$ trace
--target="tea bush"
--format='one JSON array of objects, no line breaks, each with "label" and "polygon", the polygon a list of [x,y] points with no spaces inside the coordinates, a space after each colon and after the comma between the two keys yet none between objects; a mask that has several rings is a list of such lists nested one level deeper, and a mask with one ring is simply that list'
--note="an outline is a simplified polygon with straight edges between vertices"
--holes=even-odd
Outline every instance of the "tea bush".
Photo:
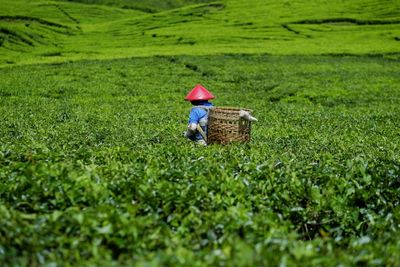
[{"label": "tea bush", "polygon": [[345,2],[341,0],[301,0],[297,1],[235,0],[212,1],[206,0],[72,0],[68,1],[36,0],[0,0],[0,66],[21,65],[41,63],[56,63],[83,60],[93,60],[165,55],[217,55],[230,53],[235,54],[255,54],[266,53],[274,55],[368,55],[399,59],[400,21],[400,1],[384,0],[349,0]]},{"label": "tea bush", "polygon": [[[400,175],[399,88],[400,81],[398,61],[377,57],[321,57],[249,55],[159,57],[25,66],[0,69],[0,86],[0,263],[5,266],[127,266],[276,266],[399,266]],[[201,82],[217,96],[214,102],[217,106],[238,106],[251,108],[259,121],[253,125],[251,142],[247,144],[217,145],[198,148],[182,137],[190,107],[182,98],[197,82]]]}]

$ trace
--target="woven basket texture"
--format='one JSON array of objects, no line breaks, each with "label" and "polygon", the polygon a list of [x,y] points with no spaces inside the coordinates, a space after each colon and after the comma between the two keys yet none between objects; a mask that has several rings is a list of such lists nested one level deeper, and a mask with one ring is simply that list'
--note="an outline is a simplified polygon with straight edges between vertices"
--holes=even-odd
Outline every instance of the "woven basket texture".
[{"label": "woven basket texture", "polygon": [[246,142],[250,141],[251,129],[251,122],[239,117],[240,110],[244,110],[251,113],[251,110],[247,109],[240,108],[224,107],[216,107],[210,109],[208,120],[208,144],[218,143],[221,144],[227,144],[233,142]]}]

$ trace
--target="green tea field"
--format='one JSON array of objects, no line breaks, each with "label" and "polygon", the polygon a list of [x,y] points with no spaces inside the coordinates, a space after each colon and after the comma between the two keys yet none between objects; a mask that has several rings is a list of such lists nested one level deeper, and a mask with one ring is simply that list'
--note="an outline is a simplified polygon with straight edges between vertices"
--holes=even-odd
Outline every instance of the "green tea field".
[{"label": "green tea field", "polygon": [[[335,0],[330,1],[322,0],[271,1],[257,0],[231,0],[216,2],[202,0],[86,0],[60,1],[0,0],[0,65],[31,64],[42,62],[51,62],[72,61],[86,59],[108,59],[160,55],[209,55],[232,54],[317,55],[335,54],[376,55],[399,58],[400,48],[400,2],[393,0],[353,0],[349,1]],[[85,3],[97,3],[92,6]]]},{"label": "green tea field", "polygon": [[[0,266],[400,266],[400,2],[387,0],[315,1],[259,1],[229,0],[216,2],[195,0],[114,0],[44,1],[0,0]],[[259,120],[252,125],[251,142],[222,145],[197,146],[183,137],[191,105],[183,98],[199,82],[215,95],[213,105],[249,108]]]}]

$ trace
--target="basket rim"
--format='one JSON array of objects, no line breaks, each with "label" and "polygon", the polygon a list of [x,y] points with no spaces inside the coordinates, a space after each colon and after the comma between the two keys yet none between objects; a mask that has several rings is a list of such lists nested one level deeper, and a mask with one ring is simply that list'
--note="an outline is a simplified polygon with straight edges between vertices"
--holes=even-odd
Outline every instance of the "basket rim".
[{"label": "basket rim", "polygon": [[241,110],[248,111],[248,112],[252,112],[252,110],[247,108],[233,107],[213,107],[209,110],[217,111],[230,112],[237,112]]}]

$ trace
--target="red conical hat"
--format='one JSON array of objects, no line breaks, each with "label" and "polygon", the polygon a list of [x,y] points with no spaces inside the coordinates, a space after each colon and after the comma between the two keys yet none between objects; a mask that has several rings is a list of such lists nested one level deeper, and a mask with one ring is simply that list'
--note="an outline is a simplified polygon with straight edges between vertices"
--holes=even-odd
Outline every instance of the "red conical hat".
[{"label": "red conical hat", "polygon": [[213,99],[214,97],[207,89],[202,86],[203,85],[198,84],[191,90],[185,98],[185,100],[190,101],[206,100]]}]

